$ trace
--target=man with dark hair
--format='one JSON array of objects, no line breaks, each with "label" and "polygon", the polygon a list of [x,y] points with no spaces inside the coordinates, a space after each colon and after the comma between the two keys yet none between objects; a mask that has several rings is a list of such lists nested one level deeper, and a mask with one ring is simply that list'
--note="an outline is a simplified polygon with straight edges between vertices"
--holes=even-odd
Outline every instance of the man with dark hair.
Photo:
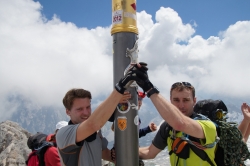
[{"label": "man with dark hair", "polygon": [[[145,159],[153,159],[161,151],[167,146],[170,153],[170,161],[172,166],[192,166],[208,166],[212,165],[216,166],[216,163],[214,162],[215,154],[215,146],[214,144],[217,137],[216,128],[213,122],[209,120],[194,120],[195,114],[193,108],[196,102],[195,91],[194,87],[188,82],[178,82],[174,83],[171,87],[170,94],[170,99],[171,103],[168,101],[160,94],[158,89],[149,81],[148,76],[145,76],[142,82],[136,82],[144,91],[151,100],[162,117],[166,121],[161,124],[160,128],[157,133],[150,146],[139,148],[139,154],[140,158]],[[192,149],[181,141],[187,135],[189,139],[186,141],[190,141],[194,144],[204,149],[206,156],[211,159],[211,163],[205,160],[203,160],[198,156],[195,153]],[[147,75],[147,70],[145,70],[145,75]],[[207,146],[212,146],[209,148],[204,148]]]},{"label": "man with dark hair", "polygon": [[66,109],[66,113],[70,118],[69,125],[62,128],[57,132],[56,137],[58,149],[60,156],[62,165],[71,166],[101,166],[101,159],[111,161],[111,153],[107,146],[107,140],[101,136],[103,135],[99,131],[101,128],[107,121],[112,114],[122,97],[124,92],[131,82],[136,81],[140,81],[140,77],[143,75],[143,71],[141,71],[144,67],[137,67],[145,64],[139,64],[131,68],[126,74],[115,86],[115,88],[108,98],[101,103],[91,115],[91,101],[92,97],[90,92],[86,90],[82,89],[72,89],[68,91],[63,99],[63,103]]}]

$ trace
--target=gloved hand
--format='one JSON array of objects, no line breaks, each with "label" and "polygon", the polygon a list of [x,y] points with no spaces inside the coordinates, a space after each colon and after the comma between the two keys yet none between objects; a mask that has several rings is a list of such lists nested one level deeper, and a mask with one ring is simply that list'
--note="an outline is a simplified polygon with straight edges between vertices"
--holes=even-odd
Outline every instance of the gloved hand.
[{"label": "gloved hand", "polygon": [[129,69],[125,76],[122,78],[120,80],[115,86],[115,88],[119,93],[124,94],[124,92],[129,85],[134,81],[142,82],[142,80],[140,80],[140,77],[143,77],[144,73],[144,70],[141,70],[137,65],[137,64],[135,65]]},{"label": "gloved hand", "polygon": [[139,166],[144,166],[144,163],[142,159],[139,159]]},{"label": "gloved hand", "polygon": [[144,93],[148,91],[149,90],[155,86],[150,82],[147,71],[148,70],[147,65],[146,63],[142,62],[141,62],[139,63],[141,67],[138,67],[137,65],[134,67],[138,68],[136,69],[140,71],[140,74],[138,74],[139,79],[137,80],[136,81],[137,84],[143,89]]},{"label": "gloved hand", "polygon": [[111,160],[115,162],[116,161],[115,154],[115,148],[114,146],[111,150]]}]

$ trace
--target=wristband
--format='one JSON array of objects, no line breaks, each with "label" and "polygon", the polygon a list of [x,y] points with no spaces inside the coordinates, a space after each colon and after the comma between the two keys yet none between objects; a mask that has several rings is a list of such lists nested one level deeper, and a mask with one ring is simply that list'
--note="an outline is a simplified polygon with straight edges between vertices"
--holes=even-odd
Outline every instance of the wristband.
[{"label": "wristband", "polygon": [[147,94],[147,97],[150,98],[150,96],[156,93],[158,94],[160,91],[156,88],[158,87],[156,87],[152,88]]}]

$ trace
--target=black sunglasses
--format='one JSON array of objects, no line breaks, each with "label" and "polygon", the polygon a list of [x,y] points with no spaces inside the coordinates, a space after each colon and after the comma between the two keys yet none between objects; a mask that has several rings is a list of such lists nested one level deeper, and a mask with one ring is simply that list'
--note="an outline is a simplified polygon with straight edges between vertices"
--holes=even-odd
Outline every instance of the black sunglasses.
[{"label": "black sunglasses", "polygon": [[190,88],[193,86],[188,82],[178,82],[174,83],[171,87],[171,89],[173,89],[179,86],[185,85],[183,86]]}]

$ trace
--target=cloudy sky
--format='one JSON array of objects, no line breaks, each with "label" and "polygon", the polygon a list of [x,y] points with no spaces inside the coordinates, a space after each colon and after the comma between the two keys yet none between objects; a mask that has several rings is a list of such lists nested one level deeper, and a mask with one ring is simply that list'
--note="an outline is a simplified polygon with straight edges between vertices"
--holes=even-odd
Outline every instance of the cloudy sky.
[{"label": "cloudy sky", "polygon": [[[99,1],[89,1],[80,2],[75,0],[66,2],[57,0],[53,1],[45,0],[38,1],[26,0],[0,0],[0,78],[1,84],[0,93],[1,115],[2,119],[8,117],[6,113],[15,111],[15,107],[8,102],[11,97],[20,96],[42,106],[62,106],[62,99],[67,90],[74,87],[88,89],[93,93],[94,103],[98,103],[113,90],[113,67],[111,26],[111,1],[105,4]],[[219,95],[234,98],[240,98],[250,104],[250,11],[246,8],[250,5],[249,1],[239,1],[235,2],[229,1],[225,4],[213,1],[192,3],[184,3],[179,2],[167,4],[163,1],[152,4],[145,0],[145,4],[137,3],[137,24],[139,31],[139,61],[148,62],[150,79],[160,90],[163,95],[168,99],[170,86],[177,81],[188,81],[196,87],[199,96],[206,95],[214,96]]]}]

